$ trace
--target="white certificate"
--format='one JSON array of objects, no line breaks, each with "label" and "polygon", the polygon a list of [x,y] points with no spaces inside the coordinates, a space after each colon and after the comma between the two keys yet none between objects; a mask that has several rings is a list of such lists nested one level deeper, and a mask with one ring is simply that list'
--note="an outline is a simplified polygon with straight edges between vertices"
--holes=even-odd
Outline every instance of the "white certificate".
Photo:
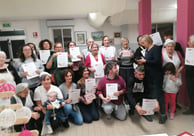
[{"label": "white certificate", "polygon": [[69,48],[70,55],[72,56],[72,62],[81,61],[81,59],[76,56],[81,55],[79,48],[80,47],[75,47],[73,48]]},{"label": "white certificate", "polygon": [[92,79],[86,79],[85,82],[86,90],[86,94],[90,92],[91,92],[95,93],[96,91],[94,87],[96,84],[95,79],[91,78]]},{"label": "white certificate", "polygon": [[94,77],[96,78],[100,78],[104,77],[104,73],[103,64],[101,63],[97,64],[99,63],[95,64],[95,68]]},{"label": "white certificate", "polygon": [[23,64],[22,67],[24,71],[25,72],[29,73],[27,75],[27,79],[31,79],[36,77],[39,76],[36,72],[37,69],[35,63],[33,62],[25,64]]},{"label": "white certificate", "polygon": [[131,53],[131,51],[129,50],[122,50],[122,57],[130,57]]},{"label": "white certificate", "polygon": [[112,60],[112,57],[116,57],[114,56],[115,52],[115,51],[113,47],[104,47],[104,53],[103,54],[105,58],[105,60]]},{"label": "white certificate", "polygon": [[79,102],[80,93],[80,89],[73,89],[73,90],[69,92],[69,99],[73,99],[72,100],[71,104],[74,104]]},{"label": "white certificate", "polygon": [[59,54],[58,52],[57,61],[57,67],[60,68],[64,67],[68,67],[68,57],[67,52],[60,52]]},{"label": "white certificate", "polygon": [[153,115],[154,114],[153,110],[156,106],[156,100],[154,99],[143,99],[142,109],[146,111],[146,114],[143,115]]},{"label": "white certificate", "polygon": [[91,92],[84,95],[86,101],[89,102],[93,100],[94,99],[96,99],[96,95],[93,93]]},{"label": "white certificate", "polygon": [[114,93],[118,91],[118,84],[114,83],[109,83],[107,84],[106,85],[106,97],[108,97],[108,95],[111,99],[112,100],[117,100],[118,98],[118,96],[115,96]]},{"label": "white certificate", "polygon": [[159,32],[155,32],[157,33],[154,33],[150,35],[153,41],[153,44],[158,45],[163,45],[163,43]]},{"label": "white certificate", "polygon": [[39,51],[40,57],[40,61],[41,59],[42,64],[46,64],[48,59],[50,55],[50,50],[41,50]]},{"label": "white certificate", "polygon": [[194,48],[186,48],[185,60],[185,64],[188,65],[194,66]]}]

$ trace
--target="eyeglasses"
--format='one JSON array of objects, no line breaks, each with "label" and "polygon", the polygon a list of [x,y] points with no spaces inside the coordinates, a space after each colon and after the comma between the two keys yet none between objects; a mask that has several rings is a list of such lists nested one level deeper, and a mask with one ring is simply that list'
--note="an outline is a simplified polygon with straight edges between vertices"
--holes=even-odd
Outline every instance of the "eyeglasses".
[{"label": "eyeglasses", "polygon": [[57,48],[63,48],[61,47],[54,47]]}]

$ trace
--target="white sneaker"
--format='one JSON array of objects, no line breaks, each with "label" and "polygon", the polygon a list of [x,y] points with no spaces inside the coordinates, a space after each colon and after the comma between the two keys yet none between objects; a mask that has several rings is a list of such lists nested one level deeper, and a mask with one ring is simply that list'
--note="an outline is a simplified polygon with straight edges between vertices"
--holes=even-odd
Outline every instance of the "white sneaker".
[{"label": "white sneaker", "polygon": [[47,125],[47,131],[48,129],[47,134],[52,134],[53,132],[52,127],[51,129],[51,125]]}]

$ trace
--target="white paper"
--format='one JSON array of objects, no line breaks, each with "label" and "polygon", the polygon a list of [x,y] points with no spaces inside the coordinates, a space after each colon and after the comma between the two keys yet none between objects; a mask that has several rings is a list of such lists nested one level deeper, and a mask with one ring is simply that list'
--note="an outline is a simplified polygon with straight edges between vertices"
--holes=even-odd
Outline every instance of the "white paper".
[{"label": "white paper", "polygon": [[85,82],[86,90],[86,94],[90,92],[91,92],[95,93],[96,91],[94,87],[96,84],[96,83],[95,79],[91,79],[93,78],[89,79],[86,79]]},{"label": "white paper", "polygon": [[60,52],[59,54],[58,52],[57,61],[57,67],[60,68],[64,67],[68,67],[68,57],[67,52]]},{"label": "white paper", "polygon": [[114,93],[118,91],[118,84],[116,83],[107,83],[106,86],[106,97],[108,97],[109,96],[111,100],[117,100],[118,98],[118,96],[115,96]]},{"label": "white paper", "polygon": [[101,63],[97,64],[99,63],[95,64],[95,68],[94,77],[96,78],[100,78],[104,77],[104,73],[103,64]]},{"label": "white paper", "polygon": [[143,115],[153,115],[154,114],[153,110],[156,106],[156,100],[154,99],[143,99],[142,109],[146,111],[146,114]]},{"label": "white paper", "polygon": [[115,51],[114,53],[114,48],[110,47],[104,47],[104,51],[103,54],[105,58],[105,60],[112,60],[112,57],[116,57],[114,55]]},{"label": "white paper", "polygon": [[163,43],[159,32],[155,32],[157,33],[154,33],[150,35],[153,41],[153,44],[156,45],[163,45]]},{"label": "white paper", "polygon": [[96,95],[92,92],[90,92],[84,95],[86,101],[89,102],[95,99],[96,99]]},{"label": "white paper", "polygon": [[36,77],[39,76],[36,72],[37,69],[35,63],[33,62],[25,64],[23,64],[22,67],[24,71],[25,72],[29,73],[27,75],[27,79],[31,79]]},{"label": "white paper", "polygon": [[186,48],[185,60],[185,64],[188,65],[194,66],[194,48]]},{"label": "white paper", "polygon": [[40,61],[41,59],[42,64],[46,64],[48,59],[50,55],[50,50],[41,50],[39,51],[40,57]]},{"label": "white paper", "polygon": [[75,47],[73,48],[69,48],[70,54],[72,57],[72,62],[82,61],[81,60],[81,59],[76,56],[81,55],[79,47]]},{"label": "white paper", "polygon": [[73,99],[72,100],[71,104],[74,104],[79,102],[80,93],[80,89],[73,89],[73,90],[69,92],[69,99]]},{"label": "white paper", "polygon": [[130,57],[131,53],[131,51],[129,50],[122,50],[122,57]]}]

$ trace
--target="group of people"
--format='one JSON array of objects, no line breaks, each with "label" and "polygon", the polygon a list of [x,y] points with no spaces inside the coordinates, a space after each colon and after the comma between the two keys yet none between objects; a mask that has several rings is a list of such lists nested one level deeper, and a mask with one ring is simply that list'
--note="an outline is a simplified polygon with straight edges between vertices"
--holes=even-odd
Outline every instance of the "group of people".
[{"label": "group of people", "polygon": [[[62,43],[55,43],[53,52],[52,47],[52,43],[47,39],[41,41],[39,45],[39,50],[50,50],[50,56],[46,64],[42,64],[40,57],[35,45],[32,42],[22,46],[20,53],[19,60],[14,63],[6,63],[6,53],[0,50],[0,85],[8,83],[13,85],[16,89],[15,95],[11,99],[11,104],[20,103],[32,110],[32,117],[26,125],[27,129],[39,129],[40,135],[44,124],[49,134],[53,133],[53,129],[57,128],[59,124],[66,128],[70,127],[68,121],[81,126],[83,122],[90,123],[99,119],[99,108],[103,109],[107,119],[114,117],[120,120],[125,120],[127,117],[126,104],[130,106],[128,113],[133,116],[135,110],[147,120],[152,122],[152,115],[145,115],[147,110],[142,108],[142,102],[143,98],[152,99],[156,100],[155,106],[153,112],[159,111],[159,123],[164,124],[169,113],[169,118],[173,120],[176,107],[176,94],[178,93],[179,87],[182,83],[181,78],[181,72],[184,67],[184,56],[175,50],[176,42],[167,38],[163,46],[155,46],[152,39],[149,35],[142,35],[137,38],[139,47],[134,53],[129,46],[129,40],[126,38],[121,38],[121,48],[117,51],[115,47],[110,45],[110,40],[108,36],[103,36],[101,48],[90,38],[86,40],[87,48],[83,50],[77,57],[79,61],[72,61],[72,55],[68,50],[68,63],[67,67],[58,67],[58,63],[57,57],[59,53],[64,52]],[[190,109],[183,114],[194,114],[194,107],[192,86],[193,80],[194,66],[185,66],[186,72],[186,76],[189,94],[191,101]],[[76,103],[72,103],[73,100],[70,97],[70,93],[75,90],[80,89],[80,94]],[[92,86],[94,91],[87,90],[86,82],[90,79],[95,79],[96,83]],[[27,64],[35,67],[35,73],[31,73],[24,69]],[[189,38],[189,47],[194,48],[194,35]],[[76,47],[76,43],[72,41],[68,43],[68,49]],[[18,125],[15,127],[16,131],[21,131],[22,127]],[[29,78],[31,74],[38,75],[32,78]],[[169,111],[169,99],[170,101],[170,114]],[[91,95],[94,99],[88,99]]]}]

